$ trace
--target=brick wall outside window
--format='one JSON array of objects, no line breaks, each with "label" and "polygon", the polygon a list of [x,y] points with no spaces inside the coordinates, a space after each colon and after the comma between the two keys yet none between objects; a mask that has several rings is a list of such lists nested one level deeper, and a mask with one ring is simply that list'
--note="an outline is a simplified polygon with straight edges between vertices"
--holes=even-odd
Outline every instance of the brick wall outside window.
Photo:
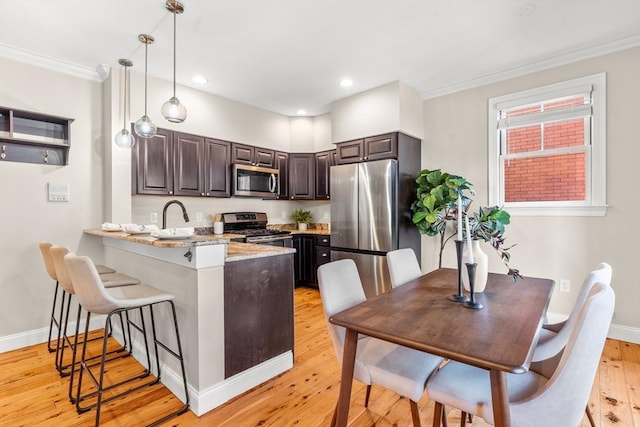
[{"label": "brick wall outside window", "polygon": [[[577,153],[510,159],[505,160],[504,170],[505,188],[505,202],[550,201],[573,201],[586,200],[586,161],[584,152]],[[508,154],[528,152],[533,152],[543,149],[552,149],[582,145],[584,141],[584,121],[580,119],[507,130],[507,144]]]}]

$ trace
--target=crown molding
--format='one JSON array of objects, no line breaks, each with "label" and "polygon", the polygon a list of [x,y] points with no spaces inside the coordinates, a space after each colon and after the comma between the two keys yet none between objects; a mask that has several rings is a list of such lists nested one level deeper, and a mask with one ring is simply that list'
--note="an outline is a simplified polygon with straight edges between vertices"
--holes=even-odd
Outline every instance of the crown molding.
[{"label": "crown molding", "polygon": [[640,35],[636,35],[630,37],[609,42],[598,45],[559,54],[540,61],[534,62],[502,71],[488,74],[431,90],[424,91],[420,93],[421,99],[425,100],[442,96],[485,85],[552,68],[611,53],[635,47],[640,45]]},{"label": "crown molding", "polygon": [[0,57],[2,57],[62,73],[89,80],[98,81],[102,81],[110,74],[110,67],[105,64],[98,64],[94,69],[87,67],[78,65],[57,59],[28,50],[5,44],[0,43]]}]

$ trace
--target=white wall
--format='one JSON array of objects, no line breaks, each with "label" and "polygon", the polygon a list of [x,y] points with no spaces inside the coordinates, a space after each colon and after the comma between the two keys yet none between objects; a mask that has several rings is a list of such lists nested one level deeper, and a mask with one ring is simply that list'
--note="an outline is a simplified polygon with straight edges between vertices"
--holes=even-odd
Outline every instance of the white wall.
[{"label": "white wall", "polygon": [[[507,244],[519,244],[512,251],[512,266],[520,269],[523,275],[572,280],[571,293],[559,293],[557,285],[550,307],[552,312],[569,313],[583,279],[599,262],[606,261],[613,266],[613,287],[616,292],[616,308],[613,323],[632,328],[640,328],[640,312],[637,305],[640,300],[640,283],[634,265],[640,257],[637,243],[640,235],[634,221],[640,207],[636,187],[640,179],[638,164],[640,157],[640,135],[638,131],[640,82],[640,48],[635,48],[493,84],[424,101],[424,120],[425,132],[422,164],[424,168],[434,169],[438,168],[464,176],[473,183],[477,192],[474,207],[487,206],[487,102],[489,98],[601,72],[607,72],[607,199],[609,206],[605,217],[514,217],[506,232]],[[436,239],[423,237],[423,268],[428,271],[437,265]],[[490,271],[504,272],[505,268],[493,250],[487,247],[490,258]],[[446,249],[445,265],[454,266],[454,247],[450,244]],[[528,286],[526,279],[516,286]]]},{"label": "white wall", "polygon": [[[103,156],[101,83],[42,69],[0,57],[0,105],[76,119],[71,126],[71,144],[69,165],[62,167],[4,161],[0,162],[0,321],[0,349],[3,337],[48,326],[48,321],[55,283],[46,274],[37,243],[41,241],[49,241],[68,246],[75,251],[79,249],[83,229],[101,224],[103,215]],[[70,203],[47,203],[47,183],[70,184]]]}]

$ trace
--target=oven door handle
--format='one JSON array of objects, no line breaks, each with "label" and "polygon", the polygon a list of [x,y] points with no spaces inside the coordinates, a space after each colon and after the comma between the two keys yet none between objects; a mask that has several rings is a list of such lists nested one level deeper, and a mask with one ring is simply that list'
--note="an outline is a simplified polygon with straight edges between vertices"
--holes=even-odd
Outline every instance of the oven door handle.
[{"label": "oven door handle", "polygon": [[246,242],[248,243],[252,243],[256,244],[273,242],[277,241],[286,240],[292,240],[292,236],[290,235],[287,235],[283,236],[272,237],[262,238],[246,238]]}]

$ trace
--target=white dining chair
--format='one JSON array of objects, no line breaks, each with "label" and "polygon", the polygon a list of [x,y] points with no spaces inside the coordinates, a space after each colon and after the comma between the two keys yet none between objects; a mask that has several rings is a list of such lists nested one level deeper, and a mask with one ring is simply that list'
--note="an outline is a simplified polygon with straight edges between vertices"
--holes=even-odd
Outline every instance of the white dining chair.
[{"label": "white dining chair", "polygon": [[[566,346],[550,378],[545,377],[531,370],[521,374],[507,374],[509,405],[512,425],[520,427],[572,427],[580,424],[591,390],[614,310],[615,296],[611,287],[597,282],[591,289],[575,320]],[[441,405],[450,405],[483,418],[490,424],[494,423],[489,372],[463,363],[449,362],[428,380],[427,391],[431,399],[437,402],[434,411],[434,426],[439,426],[442,414]]]},{"label": "white dining chair", "polygon": [[569,336],[580,310],[593,286],[598,282],[610,287],[612,275],[612,269],[610,265],[606,263],[600,263],[597,268],[589,273],[583,282],[582,286],[571,313],[565,321],[553,324],[545,324],[541,330],[532,361],[536,362],[549,359],[558,354],[566,345]]},{"label": "white dining chair", "polygon": [[[442,358],[388,342],[360,335],[358,341],[354,372],[354,379],[366,384],[365,406],[367,408],[372,384],[380,385],[409,399],[414,426],[419,427],[420,423],[417,401],[423,396],[426,379],[442,364]],[[345,329],[329,322],[331,316],[366,300],[361,281],[354,261],[349,258],[324,264],[318,268],[319,287],[326,321],[338,361],[342,365]]]},{"label": "white dining chair", "polygon": [[422,272],[414,251],[410,248],[403,248],[393,251],[387,252],[386,257],[388,267],[390,275],[392,288],[400,286],[421,276]]}]

